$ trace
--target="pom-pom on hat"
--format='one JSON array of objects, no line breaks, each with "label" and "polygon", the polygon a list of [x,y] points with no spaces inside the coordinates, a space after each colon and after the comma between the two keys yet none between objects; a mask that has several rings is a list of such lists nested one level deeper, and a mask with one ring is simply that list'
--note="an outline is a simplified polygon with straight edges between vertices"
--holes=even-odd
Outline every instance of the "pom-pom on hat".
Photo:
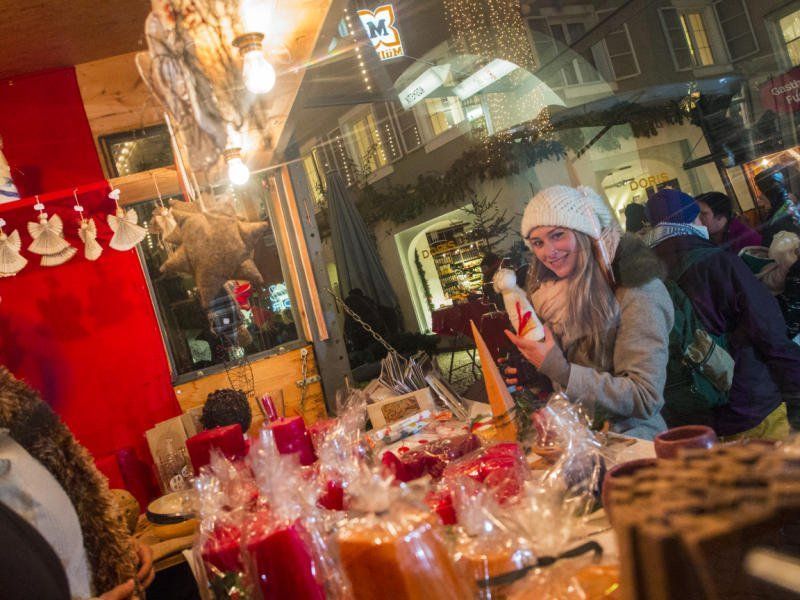
[{"label": "pom-pom on hat", "polygon": [[522,217],[521,232],[526,241],[531,231],[538,227],[564,227],[583,233],[596,240],[600,238],[602,228],[613,223],[613,217],[600,196],[590,188],[581,185],[577,188],[561,185],[556,185],[538,192],[529,202]]},{"label": "pom-pom on hat", "polygon": [[672,189],[662,189],[648,199],[646,206],[646,216],[651,225],[655,226],[662,223],[671,223],[690,224],[696,219],[700,212],[700,208],[692,197],[678,190]]}]

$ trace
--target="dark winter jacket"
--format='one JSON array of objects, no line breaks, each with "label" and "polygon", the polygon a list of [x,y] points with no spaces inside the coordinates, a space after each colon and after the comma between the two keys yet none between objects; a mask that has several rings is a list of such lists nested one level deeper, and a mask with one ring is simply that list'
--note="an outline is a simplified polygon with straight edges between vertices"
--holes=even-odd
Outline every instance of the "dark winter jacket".
[{"label": "dark winter jacket", "polygon": [[[690,299],[694,309],[707,330],[716,335],[727,334],[729,350],[735,362],[734,376],[728,404],[713,410],[709,416],[709,424],[721,435],[730,435],[743,432],[756,426],[785,399],[791,421],[799,415],[798,402],[800,395],[800,348],[790,341],[786,333],[786,325],[776,300],[739,258],[725,252],[718,252],[689,267],[677,282]],[[680,236],[663,241],[653,249],[665,264],[670,275],[675,274],[682,256],[696,248],[714,247],[712,243],[695,236]]]}]

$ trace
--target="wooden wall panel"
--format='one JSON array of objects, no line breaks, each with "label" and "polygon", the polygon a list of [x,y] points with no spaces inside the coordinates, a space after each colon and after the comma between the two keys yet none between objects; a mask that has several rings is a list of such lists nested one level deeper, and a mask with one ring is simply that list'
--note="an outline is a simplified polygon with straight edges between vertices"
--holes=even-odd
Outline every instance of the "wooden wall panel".
[{"label": "wooden wall panel", "polygon": [[[268,392],[272,395],[280,413],[285,406],[285,415],[299,415],[300,388],[295,383],[301,379],[301,350],[297,349],[286,353],[265,358],[252,363],[253,374],[257,399]],[[203,405],[208,394],[218,389],[229,387],[228,376],[223,372],[198,379],[175,387],[176,395],[183,411]],[[326,416],[325,406],[321,384],[317,382],[309,385],[306,396],[305,408],[302,415],[308,425]],[[253,424],[250,431],[256,433],[264,419],[259,408],[251,403],[253,414]],[[317,374],[317,369],[314,359],[313,348],[308,346],[309,355],[307,378]],[[281,392],[284,400],[281,404],[280,397]]]}]

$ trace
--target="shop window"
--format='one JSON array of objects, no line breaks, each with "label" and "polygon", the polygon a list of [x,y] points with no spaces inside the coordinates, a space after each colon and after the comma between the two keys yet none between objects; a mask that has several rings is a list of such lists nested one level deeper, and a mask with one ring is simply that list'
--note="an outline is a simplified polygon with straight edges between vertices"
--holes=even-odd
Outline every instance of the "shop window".
[{"label": "shop window", "polygon": [[302,161],[303,167],[307,180],[311,196],[314,200],[315,205],[319,206],[324,203],[324,196],[323,192],[324,186],[322,177],[312,153],[303,156]]},{"label": "shop window", "polygon": [[457,96],[448,96],[450,97],[425,98],[423,102],[419,103],[429,126],[431,139],[443,133],[464,121],[465,117],[464,111],[460,101]]},{"label": "shop window", "polygon": [[[610,32],[604,39],[605,46],[607,53],[613,78],[616,81],[627,79],[641,74],[640,66],[632,42],[629,29],[626,23],[621,28]],[[597,10],[598,20],[602,20],[615,9]]]},{"label": "shop window", "polygon": [[800,65],[800,9],[799,9],[779,19],[778,24],[784,45],[791,65]]},{"label": "shop window", "polygon": [[346,118],[342,121],[342,129],[350,158],[357,167],[368,174],[373,173],[388,164],[387,154],[382,141],[376,120],[370,107],[365,110],[360,110],[353,116]]},{"label": "shop window", "polygon": [[162,167],[172,166],[174,162],[169,132],[164,124],[150,127],[101,136],[98,140],[105,162],[107,172],[109,177],[120,177]]},{"label": "shop window", "polygon": [[[213,370],[241,360],[243,356],[261,355],[282,347],[297,347],[300,340],[291,294],[288,287],[274,232],[270,229],[253,245],[253,261],[264,283],[249,283],[230,272],[230,279],[223,283],[207,309],[202,306],[195,280],[190,274],[164,274],[161,268],[174,251],[152,227],[151,219],[157,206],[154,200],[133,205],[140,222],[148,227],[148,234],[138,249],[144,263],[175,378],[179,381],[192,379],[194,372]],[[237,213],[248,220],[266,220],[268,209],[264,198],[247,198],[234,201]]]},{"label": "shop window", "polygon": [[[715,14],[724,39],[730,60],[736,61],[752,55],[758,52],[759,48],[745,0],[720,0],[714,3]],[[794,38],[796,41],[800,36],[800,30]]]},{"label": "shop window", "polygon": [[706,15],[701,11],[685,11],[670,7],[660,9],[661,22],[668,42],[675,66],[677,70],[685,70],[693,68],[708,66],[715,64],[715,54],[710,43]]}]

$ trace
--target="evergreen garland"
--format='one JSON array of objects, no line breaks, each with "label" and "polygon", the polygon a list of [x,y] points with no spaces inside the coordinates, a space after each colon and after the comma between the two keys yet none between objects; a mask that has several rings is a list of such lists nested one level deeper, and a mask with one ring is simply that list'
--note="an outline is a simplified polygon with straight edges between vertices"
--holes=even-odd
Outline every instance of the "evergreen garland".
[{"label": "evergreen garland", "polygon": [[421,283],[426,300],[426,302],[430,312],[433,312],[434,309],[432,301],[432,296],[426,276],[419,256],[419,252],[415,249],[415,264]]}]

